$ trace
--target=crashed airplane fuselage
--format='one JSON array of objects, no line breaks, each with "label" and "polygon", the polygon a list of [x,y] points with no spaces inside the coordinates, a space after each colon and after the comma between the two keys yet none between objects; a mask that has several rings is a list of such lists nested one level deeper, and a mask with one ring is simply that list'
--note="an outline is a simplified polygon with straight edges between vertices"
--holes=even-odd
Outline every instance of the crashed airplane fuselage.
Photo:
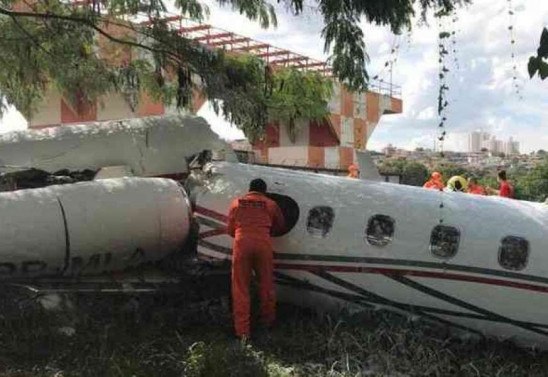
[{"label": "crashed airplane fuselage", "polygon": [[[416,314],[472,332],[513,339],[522,344],[548,348],[548,227],[548,207],[538,204],[500,198],[440,192],[405,186],[227,162],[215,162],[195,171],[186,183],[200,229],[197,252],[201,259],[230,260],[232,239],[223,232],[230,200],[245,192],[251,179],[261,177],[267,182],[270,196],[282,207],[288,228],[286,233],[275,237],[276,276],[280,300],[323,308],[333,305],[349,305],[361,309],[382,308]],[[7,209],[0,211],[0,225],[11,230],[2,234],[6,245],[0,251],[5,261],[0,270],[19,278],[33,279],[46,270],[69,276],[84,264],[104,268],[105,260],[117,260],[111,266],[132,266],[132,257],[139,256],[145,261],[161,259],[180,252],[190,227],[184,225],[190,208],[185,193],[159,179],[126,178],[112,196],[101,181],[0,194],[0,202]],[[189,171],[188,160],[203,150],[223,150],[227,160],[236,160],[228,147],[213,134],[205,121],[198,118],[173,117],[113,122],[98,126],[75,126],[70,130],[43,131],[4,137],[0,142],[0,163],[7,169],[36,168],[51,172],[63,169],[76,170],[121,167],[113,170],[144,176],[185,177]],[[29,219],[35,196],[44,198],[44,205],[54,222],[44,218]],[[34,251],[22,255],[17,241]],[[79,203],[77,199],[89,196],[86,190],[99,193]],[[22,224],[28,220],[35,232]]]},{"label": "crashed airplane fuselage", "polygon": [[206,168],[204,184],[196,196],[195,216],[200,223],[199,255],[206,258],[225,259],[231,256],[231,238],[223,232],[230,202],[235,196],[244,194],[251,179],[261,177],[268,183],[269,195],[282,207],[288,227],[287,233],[274,237],[276,277],[281,300],[323,307],[333,304],[351,305],[360,308],[385,308],[417,314],[471,332],[512,339],[519,343],[548,348],[548,207],[542,204],[495,197],[485,197],[459,193],[450,193],[387,183],[357,180],[257,166],[228,163],[215,163]]}]

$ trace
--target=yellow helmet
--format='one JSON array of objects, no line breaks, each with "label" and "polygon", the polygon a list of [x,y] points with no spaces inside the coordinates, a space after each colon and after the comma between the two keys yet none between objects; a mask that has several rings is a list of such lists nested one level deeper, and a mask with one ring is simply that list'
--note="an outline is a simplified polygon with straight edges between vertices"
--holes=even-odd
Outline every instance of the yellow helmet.
[{"label": "yellow helmet", "polygon": [[447,188],[451,191],[467,192],[468,185],[467,181],[464,177],[460,176],[454,176],[449,179],[447,183]]}]

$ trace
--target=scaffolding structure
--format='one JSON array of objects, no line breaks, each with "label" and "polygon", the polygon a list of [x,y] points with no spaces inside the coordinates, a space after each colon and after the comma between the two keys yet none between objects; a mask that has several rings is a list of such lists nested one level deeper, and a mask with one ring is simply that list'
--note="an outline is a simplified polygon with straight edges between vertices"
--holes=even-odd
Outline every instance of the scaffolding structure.
[{"label": "scaffolding structure", "polygon": [[[170,15],[161,19],[173,29],[177,31],[183,37],[195,41],[208,48],[217,49],[221,49],[230,53],[245,53],[254,55],[262,59],[269,65],[273,67],[291,67],[320,73],[327,76],[331,76],[332,70],[327,62],[314,59],[304,55],[263,42],[223,29],[208,24],[196,22],[178,15]],[[140,23],[143,26],[149,26],[153,24],[155,20],[148,20]]]},{"label": "scaffolding structure", "polygon": [[[282,67],[290,67],[301,70],[317,72],[327,77],[333,77],[332,68],[327,61],[320,60],[286,49],[274,46],[270,44],[208,24],[189,19],[183,16],[166,12],[162,17],[152,18],[147,15],[137,15],[131,22],[142,27],[149,27],[159,21],[166,23],[169,27],[183,37],[195,41],[206,48],[215,49],[220,49],[228,53],[237,54],[251,54],[263,59],[271,68]],[[368,80],[368,90],[384,95],[401,99],[401,88],[391,82],[380,80]],[[92,0],[68,0],[72,6],[92,6]]]}]

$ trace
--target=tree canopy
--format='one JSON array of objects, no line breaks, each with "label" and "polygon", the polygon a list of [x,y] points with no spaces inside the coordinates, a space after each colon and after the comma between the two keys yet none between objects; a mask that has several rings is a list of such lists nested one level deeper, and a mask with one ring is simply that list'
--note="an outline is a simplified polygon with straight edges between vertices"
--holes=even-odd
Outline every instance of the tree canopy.
[{"label": "tree canopy", "polygon": [[[167,7],[163,0],[99,0],[79,1],[79,7],[64,0],[0,0],[0,115],[6,104],[15,105],[26,117],[30,116],[43,97],[48,86],[53,86],[75,103],[82,100],[95,101],[103,94],[114,91],[122,92],[131,105],[138,100],[138,92],[145,91],[156,99],[182,107],[189,105],[194,84],[192,77],[199,77],[199,85],[218,111],[249,134],[260,132],[269,116],[282,116],[290,120],[300,116],[322,117],[327,111],[326,103],[331,90],[325,80],[313,73],[297,73],[286,70],[271,72],[261,60],[249,56],[239,57],[229,56],[221,51],[207,48],[171,30],[161,18]],[[388,26],[396,34],[409,27],[417,9],[424,16],[429,9],[448,12],[467,0],[314,0],[324,22],[322,33],[335,77],[352,90],[365,90],[369,81],[365,37],[360,25],[362,19],[378,25]],[[265,27],[275,26],[277,22],[274,6],[265,0],[216,0],[217,4],[228,7]],[[204,20],[210,11],[201,0],[175,0],[174,5],[181,16],[198,21]],[[130,61],[111,61],[97,52],[97,36],[123,48],[132,50]],[[304,0],[278,0],[298,15],[303,12]],[[146,17],[150,22],[146,28],[127,22],[133,16]],[[293,82],[281,92],[279,82]],[[304,114],[294,110],[298,105],[304,109]],[[111,32],[117,28],[126,32]]]},{"label": "tree canopy", "polygon": [[531,56],[528,63],[528,71],[531,78],[538,73],[539,77],[543,80],[548,77],[548,62],[544,61],[548,59],[548,29],[544,27],[541,36],[539,46],[537,50],[537,56]]}]

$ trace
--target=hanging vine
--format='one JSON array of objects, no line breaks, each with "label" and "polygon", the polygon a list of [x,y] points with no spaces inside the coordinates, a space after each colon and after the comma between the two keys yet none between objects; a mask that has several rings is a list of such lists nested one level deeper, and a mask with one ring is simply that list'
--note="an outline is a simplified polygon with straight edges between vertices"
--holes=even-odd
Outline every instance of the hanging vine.
[{"label": "hanging vine", "polygon": [[519,99],[523,99],[521,92],[521,87],[518,80],[518,72],[516,58],[516,47],[515,22],[515,13],[513,5],[512,0],[507,0],[508,10],[508,15],[509,21],[508,28],[510,39],[510,45],[512,68],[512,89],[518,97]]},{"label": "hanging vine", "polygon": [[452,21],[451,42],[451,47],[453,56],[453,60],[456,70],[458,71],[460,70],[460,66],[457,51],[457,23],[459,19],[456,13],[456,11],[452,11]]},{"label": "hanging vine", "polygon": [[391,46],[390,52],[388,57],[383,64],[382,68],[377,74],[373,76],[372,80],[377,80],[384,81],[384,76],[387,72],[390,73],[392,72],[393,65],[397,62],[399,54],[400,49],[401,39],[399,35],[395,36]]},{"label": "hanging vine", "polygon": [[438,73],[439,85],[437,101],[438,102],[437,111],[439,120],[438,127],[438,134],[437,138],[441,156],[444,157],[444,150],[443,146],[446,135],[445,125],[447,120],[447,114],[449,103],[447,95],[449,89],[448,82],[448,75],[450,71],[448,67],[449,50],[448,47],[451,36],[451,32],[447,31],[444,25],[444,20],[450,14],[445,11],[440,11],[435,14],[438,19],[438,27],[439,31],[438,38]]},{"label": "hanging vine", "polygon": [[[438,134],[437,139],[441,157],[444,157],[444,142],[447,134],[446,127],[447,116],[449,103],[448,98],[448,94],[449,88],[448,83],[450,52],[452,50],[456,51],[455,44],[453,44],[455,34],[455,30],[450,31],[446,26],[446,19],[451,16],[451,12],[446,10],[440,10],[435,15],[438,20],[438,73],[439,85],[437,103],[438,101],[437,111],[439,123],[438,124]],[[444,224],[444,195],[441,193],[439,205],[439,223]],[[457,22],[453,17],[453,25]]]}]

